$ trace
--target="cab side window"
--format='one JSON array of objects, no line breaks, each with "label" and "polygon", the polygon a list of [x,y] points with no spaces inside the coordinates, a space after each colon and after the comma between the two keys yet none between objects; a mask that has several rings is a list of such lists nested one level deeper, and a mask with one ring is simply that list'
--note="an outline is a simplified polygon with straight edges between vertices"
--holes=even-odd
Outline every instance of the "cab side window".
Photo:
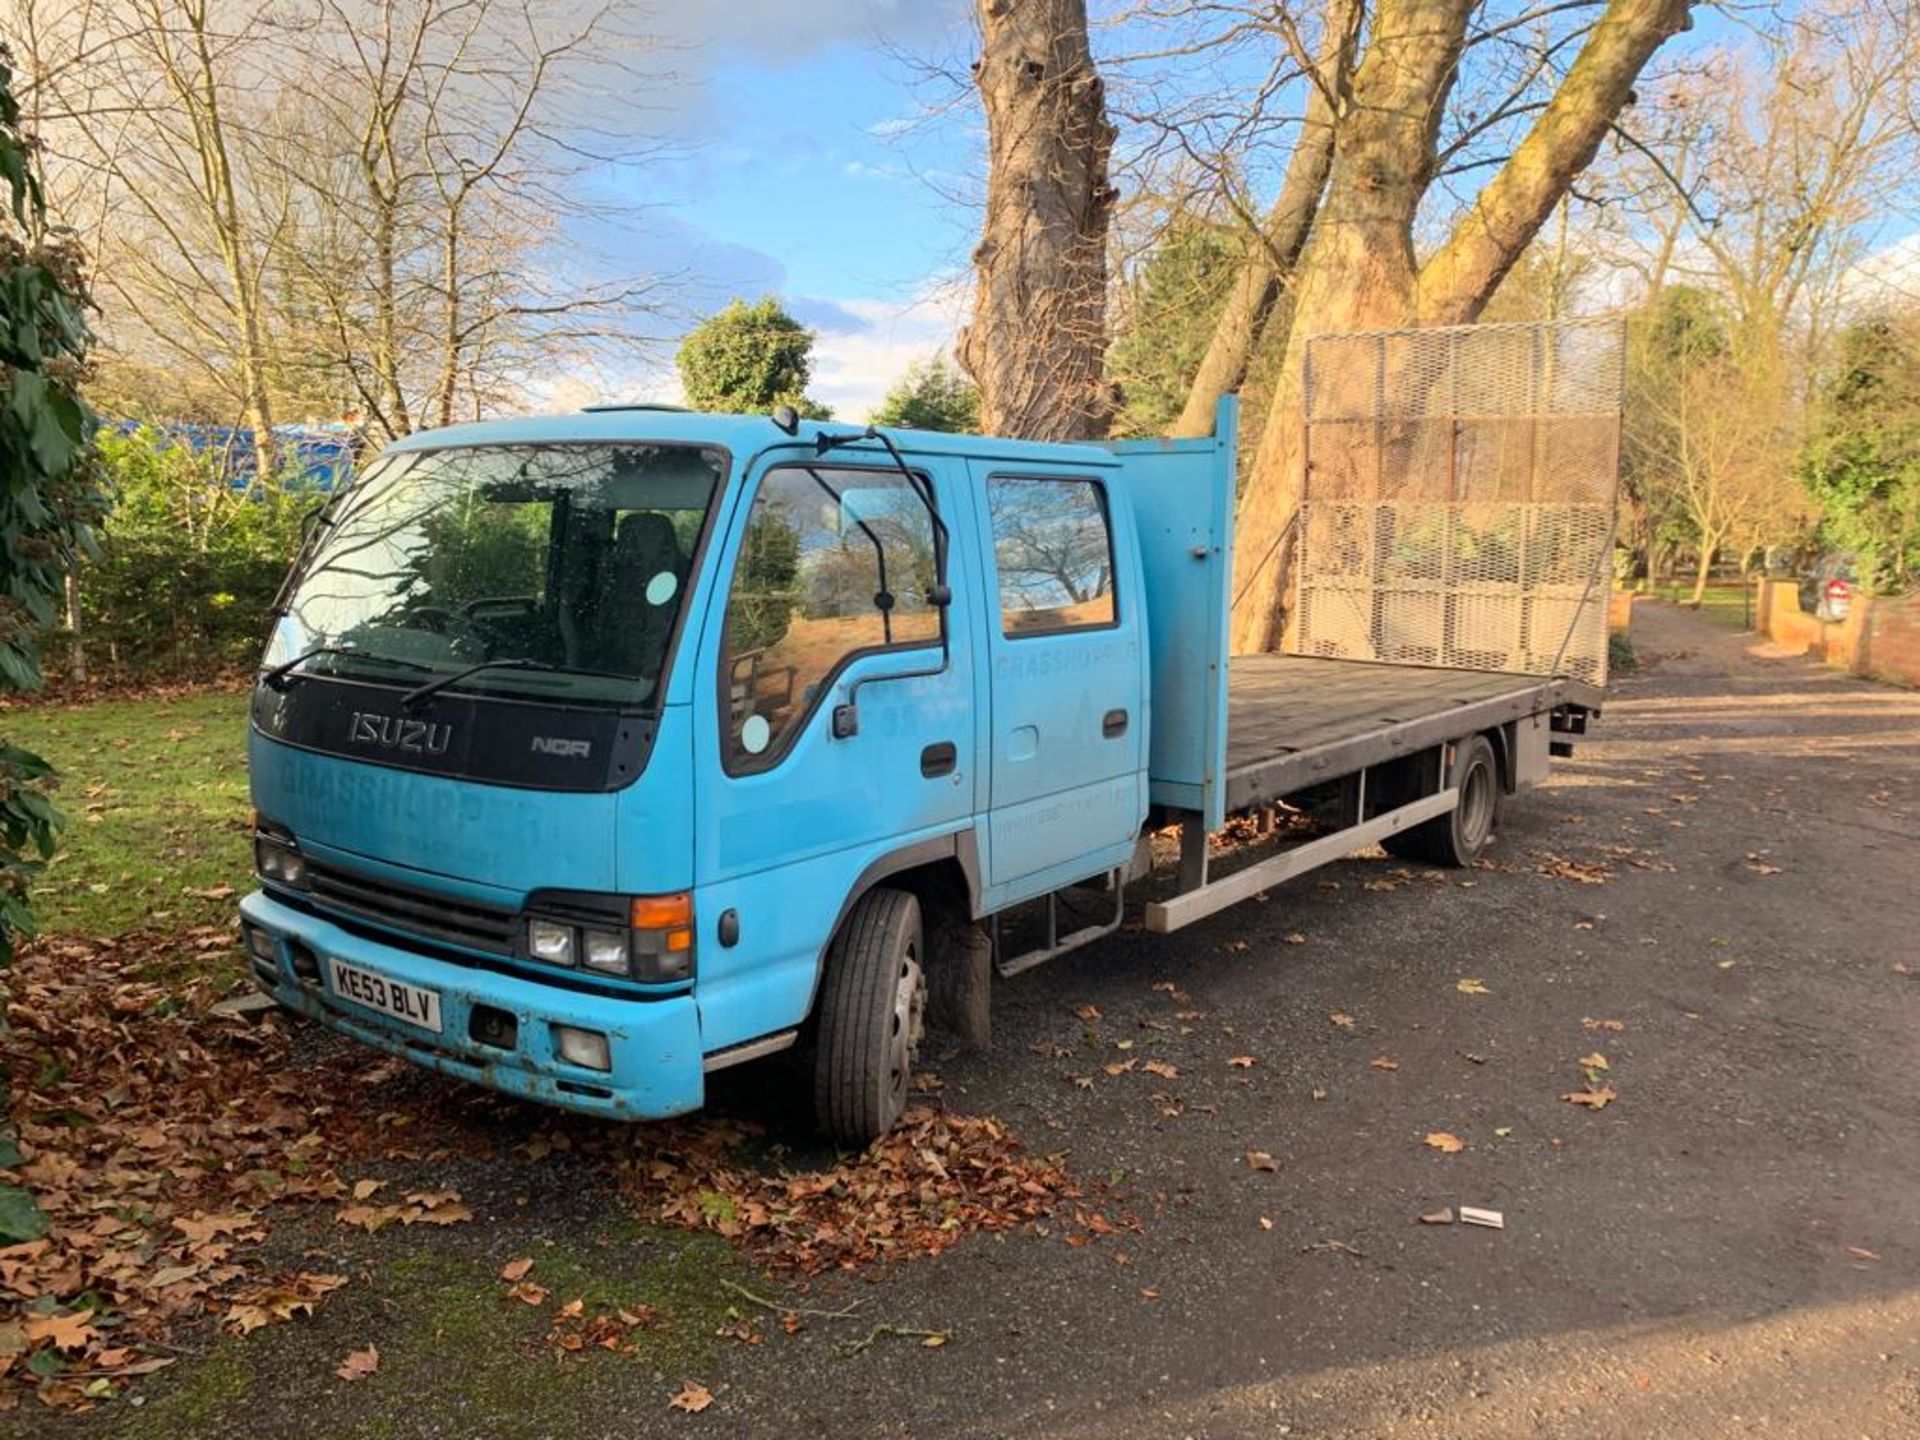
[{"label": "cab side window", "polygon": [[829,690],[831,679],[850,659],[867,652],[939,643],[943,616],[928,598],[935,583],[935,547],[931,522],[920,500],[897,472],[810,466],[778,467],[763,477],[749,513],[729,592],[722,645],[723,753],[731,773],[752,772],[776,764]]},{"label": "cab side window", "polygon": [[1112,545],[1104,490],[1096,481],[997,477],[988,482],[989,514],[997,563],[1002,630],[1009,639],[1043,633],[1110,627],[1117,623]]}]

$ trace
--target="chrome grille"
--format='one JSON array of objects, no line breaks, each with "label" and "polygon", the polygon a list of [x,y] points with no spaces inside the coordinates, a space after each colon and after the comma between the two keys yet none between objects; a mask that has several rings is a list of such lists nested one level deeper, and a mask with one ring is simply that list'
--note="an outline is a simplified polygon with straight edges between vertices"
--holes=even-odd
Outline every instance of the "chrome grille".
[{"label": "chrome grille", "polygon": [[517,912],[479,904],[465,899],[383,880],[358,872],[308,860],[310,895],[317,908],[443,943],[494,954],[511,955],[515,948]]}]

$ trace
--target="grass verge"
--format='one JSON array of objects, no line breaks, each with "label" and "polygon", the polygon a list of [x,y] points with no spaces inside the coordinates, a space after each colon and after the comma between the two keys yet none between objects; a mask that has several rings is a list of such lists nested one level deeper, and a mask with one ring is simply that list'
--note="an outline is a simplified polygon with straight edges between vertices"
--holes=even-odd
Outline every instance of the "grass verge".
[{"label": "grass verge", "polygon": [[69,820],[59,852],[33,888],[32,901],[41,931],[113,936],[150,923],[170,928],[226,922],[251,870],[245,743],[247,693],[222,691],[166,697],[99,701],[77,706],[35,707],[0,713],[0,734],[48,759],[61,773],[54,799]]}]

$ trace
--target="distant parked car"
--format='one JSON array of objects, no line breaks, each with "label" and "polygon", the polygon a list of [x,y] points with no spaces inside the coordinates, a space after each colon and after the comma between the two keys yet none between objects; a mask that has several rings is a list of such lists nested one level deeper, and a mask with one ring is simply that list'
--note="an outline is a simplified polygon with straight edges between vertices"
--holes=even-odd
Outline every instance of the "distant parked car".
[{"label": "distant parked car", "polygon": [[1824,622],[1841,622],[1847,618],[1858,582],[1857,556],[1847,552],[1829,552],[1820,557],[1809,571],[1803,572],[1799,582],[1799,600],[1802,611]]}]

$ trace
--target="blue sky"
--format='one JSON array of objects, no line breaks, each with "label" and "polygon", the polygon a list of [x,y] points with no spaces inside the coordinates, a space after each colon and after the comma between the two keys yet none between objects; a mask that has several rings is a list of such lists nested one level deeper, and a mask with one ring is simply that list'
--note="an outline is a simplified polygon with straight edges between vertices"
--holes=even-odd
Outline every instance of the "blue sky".
[{"label": "blue sky", "polygon": [[[594,266],[661,275],[674,302],[653,328],[661,343],[653,354],[596,377],[557,381],[546,399],[679,398],[671,353],[681,332],[734,296],[775,295],[817,333],[813,394],[846,419],[862,419],[911,362],[948,348],[964,310],[979,213],[965,198],[981,189],[981,125],[968,96],[925,76],[916,63],[940,61],[962,76],[976,46],[968,0],[683,0],[643,22],[660,35],[662,74],[645,101],[660,110],[660,139],[674,154],[603,174],[598,184],[621,207],[646,207],[638,217],[568,232],[567,243],[595,253]],[[1137,63],[1107,70],[1117,109],[1171,103],[1251,90],[1271,56],[1256,53]],[[1663,56],[1707,44],[1737,42],[1739,31],[1708,10],[1694,32]],[[1095,38],[1102,53],[1171,43],[1168,31],[1143,35],[1104,25]],[[1279,161],[1291,136],[1282,132],[1254,150]],[[1912,231],[1904,222],[1875,237],[1883,245]],[[1254,175],[1255,193],[1265,194],[1270,176]],[[951,101],[948,113],[929,116],[927,107]]]},{"label": "blue sky", "polygon": [[[978,220],[973,210],[944,201],[937,187],[967,188],[973,159],[972,122],[920,124],[928,94],[903,55],[940,54],[969,35],[966,0],[731,0],[657,22],[668,30],[674,76],[659,85],[665,137],[678,154],[606,174],[599,183],[616,202],[649,207],[639,219],[593,237],[609,262],[666,277],[676,297],[676,313],[662,319],[666,335],[737,295],[774,294],[818,334],[813,393],[846,418],[862,418],[909,363],[947,347],[964,301],[963,276]],[[633,393],[671,399],[678,393],[667,346],[654,363],[608,379]]]}]

